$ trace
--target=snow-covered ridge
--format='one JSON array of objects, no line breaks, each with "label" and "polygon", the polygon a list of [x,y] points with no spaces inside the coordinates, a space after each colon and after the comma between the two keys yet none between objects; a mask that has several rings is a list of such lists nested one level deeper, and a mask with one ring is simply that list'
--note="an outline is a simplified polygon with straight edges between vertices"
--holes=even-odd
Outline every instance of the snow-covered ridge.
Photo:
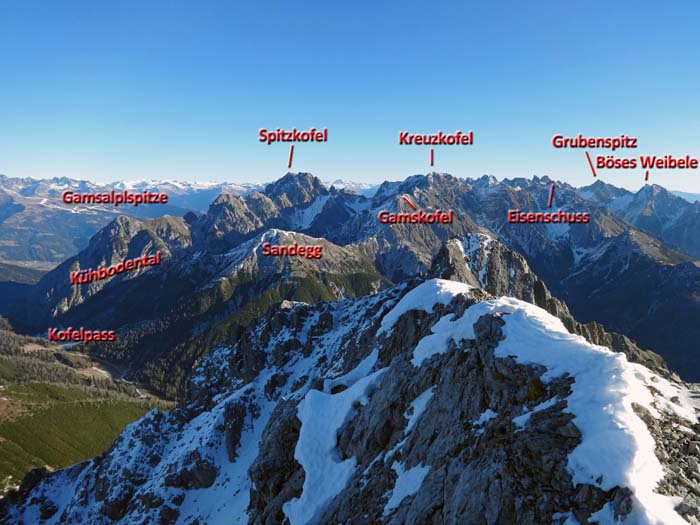
[{"label": "snow-covered ridge", "polygon": [[[583,337],[570,334],[558,318],[533,305],[512,298],[504,297],[495,300],[482,302],[470,308],[458,320],[451,314],[442,318],[432,329],[433,335],[423,338],[414,352],[414,364],[419,365],[430,356],[447,350],[448,339],[474,339],[473,325],[484,314],[505,314],[504,341],[495,349],[498,357],[514,356],[518,363],[544,365],[547,369],[543,380],[568,375],[574,377],[573,392],[567,399],[568,410],[575,415],[574,421],[583,434],[583,441],[569,457],[569,467],[575,483],[594,483],[607,490],[617,486],[631,487],[635,495],[634,510],[623,523],[671,525],[687,523],[673,510],[679,499],[656,494],[655,488],[664,476],[664,471],[654,452],[655,443],[643,420],[634,412],[633,403],[642,406],[659,418],[659,412],[670,412],[692,423],[697,422],[698,405],[687,390],[655,375],[642,365],[629,363],[624,355],[589,343]],[[384,318],[383,329],[390,329],[401,314],[413,309],[431,310],[433,304],[449,302],[449,294],[467,293],[470,288],[448,281],[433,280],[422,284],[407,294]],[[619,524],[609,507],[600,511],[600,524]],[[671,398],[681,399],[678,404],[669,402]],[[653,389],[663,394],[656,396],[652,394]]]},{"label": "snow-covered ridge", "polygon": [[[666,471],[655,455],[655,440],[632,406],[639,405],[660,421],[670,415],[691,425],[696,422],[696,402],[685,387],[671,382],[613,352],[567,332],[560,320],[533,305],[507,297],[475,302],[484,293],[460,282],[430,279],[407,291],[403,284],[372,296],[317,305],[289,304],[263,318],[242,338],[219,347],[203,358],[192,382],[192,398],[182,407],[164,416],[153,412],[128,427],[105,456],[48,477],[37,485],[24,505],[16,508],[9,523],[35,522],[49,500],[56,509],[44,523],[121,523],[156,522],[163,508],[176,509],[178,523],[227,524],[284,515],[292,525],[347,522],[344,512],[356,512],[360,501],[368,523],[420,523],[416,512],[433,509],[433,499],[450,496],[435,488],[463,475],[465,490],[484,467],[475,456],[464,455],[463,471],[446,477],[445,453],[432,453],[420,436],[433,443],[454,435],[478,451],[492,446],[490,425],[510,425],[515,440],[533,431],[535,417],[564,403],[582,437],[570,451],[565,462],[573,484],[587,484],[601,488],[628,487],[632,492],[633,510],[620,522],[609,504],[594,508],[599,524],[672,524],[685,522],[674,509],[678,501],[655,491]],[[476,322],[494,316],[502,318],[502,338],[495,343],[491,357],[532,369],[547,386],[569,376],[572,380],[568,394],[533,403],[524,411],[517,407],[503,423],[504,411],[477,394],[469,404],[469,429],[462,428],[456,397],[469,393],[470,383],[444,365],[478,353]],[[413,339],[396,329],[401,318],[419,310],[430,314],[415,323],[420,335]],[[394,405],[396,411],[390,427],[368,425]],[[562,523],[571,510],[558,508],[539,523]],[[461,490],[465,497],[482,497],[481,491]]]},{"label": "snow-covered ridge", "polygon": [[[243,269],[250,271],[264,266],[273,273],[278,269],[276,264],[285,265],[305,261],[327,270],[334,268],[336,272],[341,272],[341,266],[361,260],[362,255],[355,251],[355,245],[339,246],[319,237],[313,237],[297,231],[270,228],[241,243],[227,252],[214,256],[215,264],[218,269],[211,279],[202,284],[200,290],[213,286]],[[295,243],[304,246],[322,246],[324,256],[320,259],[307,259],[300,257],[291,260],[286,257],[266,257],[263,249],[265,244],[290,246]]]}]

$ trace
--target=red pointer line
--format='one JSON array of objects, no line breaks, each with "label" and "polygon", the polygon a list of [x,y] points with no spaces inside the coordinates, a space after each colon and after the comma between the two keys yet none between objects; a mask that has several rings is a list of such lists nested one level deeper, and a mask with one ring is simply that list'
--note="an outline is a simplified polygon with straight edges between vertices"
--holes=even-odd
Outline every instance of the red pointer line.
[{"label": "red pointer line", "polygon": [[649,172],[650,171],[646,170],[645,179],[645,181],[648,181],[649,176]]},{"label": "red pointer line", "polygon": [[294,149],[294,144],[290,145],[290,149],[288,161],[288,168],[291,168],[292,164],[293,153]]},{"label": "red pointer line", "polygon": [[550,190],[548,204],[548,208],[550,208],[552,207],[554,192],[555,188],[555,184],[553,183]]},{"label": "red pointer line", "polygon": [[597,177],[596,173],[594,168],[590,157],[588,152],[586,151],[585,153],[590,167],[594,177]]},{"label": "red pointer line", "polygon": [[430,150],[430,166],[433,166],[434,164],[434,151],[432,147]]},{"label": "red pointer line", "polygon": [[413,204],[408,198],[408,197],[404,195],[403,198],[413,210],[417,210],[417,209]]}]

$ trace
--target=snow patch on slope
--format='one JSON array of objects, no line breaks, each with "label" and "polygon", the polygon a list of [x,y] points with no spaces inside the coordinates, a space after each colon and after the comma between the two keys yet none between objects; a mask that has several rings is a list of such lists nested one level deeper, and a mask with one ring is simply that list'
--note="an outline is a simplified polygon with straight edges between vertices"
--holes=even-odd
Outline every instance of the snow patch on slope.
[{"label": "snow patch on slope", "polygon": [[482,425],[492,419],[496,417],[497,415],[494,411],[490,409],[486,409],[485,411],[481,413],[479,417],[474,423],[478,425]]},{"label": "snow patch on slope", "polygon": [[322,211],[330,196],[328,195],[321,195],[316,198],[308,207],[295,211],[295,214],[291,221],[291,228],[303,230],[309,228],[315,219]]},{"label": "snow patch on slope", "polygon": [[405,498],[415,494],[420,488],[424,479],[430,470],[430,466],[423,466],[417,465],[407,470],[404,467],[401,463],[393,462],[392,469],[396,472],[397,476],[394,488],[390,493],[391,495],[383,510],[383,517],[388,516]]},{"label": "snow patch on slope", "polygon": [[476,427],[475,433],[478,435],[484,434],[485,430],[484,428],[477,428],[479,427],[483,427],[486,423],[494,418],[499,414],[490,409],[486,409],[485,411],[481,413],[479,417],[472,423]]},{"label": "snow patch on slope", "polygon": [[485,234],[476,233],[470,235],[464,239],[458,240],[457,244],[462,253],[463,257],[468,258],[469,267],[477,276],[482,287],[487,286],[486,277],[486,273],[488,266],[490,254],[492,248],[493,238]]},{"label": "snow patch on slope", "polygon": [[324,392],[329,393],[334,387],[342,385],[346,387],[355,383],[359,380],[367,376],[376,363],[378,358],[378,351],[375,347],[369,355],[365,358],[352,370],[346,374],[331,380],[324,380]]},{"label": "snow patch on slope", "polygon": [[527,411],[521,415],[513,418],[513,422],[517,428],[516,432],[525,428],[532,415],[533,414],[554,406],[560,399],[556,396],[552,398],[541,403],[536,406],[531,410]]},{"label": "snow patch on slope", "polygon": [[404,415],[408,420],[407,426],[404,430],[404,434],[407,435],[413,428],[418,420],[426,409],[428,403],[432,397],[434,391],[434,387],[431,387],[416,398],[411,404],[409,408]]},{"label": "snow patch on slope", "polygon": [[473,325],[481,315],[480,311],[468,309],[462,317],[455,319],[455,314],[448,314],[441,318],[431,329],[432,334],[421,339],[414,350],[411,362],[415,367],[420,367],[424,361],[437,354],[445,353],[448,349],[451,341],[458,343],[463,340],[476,338],[473,329]]},{"label": "snow patch on slope", "polygon": [[301,422],[301,428],[294,456],[304,470],[305,476],[302,492],[299,498],[294,498],[283,505],[283,510],[291,525],[301,525],[310,523],[323,509],[327,503],[343,489],[355,470],[356,464],[355,458],[340,460],[336,450],[336,434],[348,417],[352,417],[353,404],[358,401],[364,405],[368,401],[367,397],[387,369],[383,369],[361,379],[344,391],[334,395],[321,392],[317,390],[310,390],[298,406],[298,417]]},{"label": "snow patch on slope", "polygon": [[438,303],[445,305],[449,304],[456,294],[467,294],[473,287],[464,283],[440,279],[432,279],[421,284],[403,296],[401,300],[383,318],[377,336],[387,331],[391,332],[394,325],[403,314],[412,310],[421,310],[432,314],[434,305]]}]

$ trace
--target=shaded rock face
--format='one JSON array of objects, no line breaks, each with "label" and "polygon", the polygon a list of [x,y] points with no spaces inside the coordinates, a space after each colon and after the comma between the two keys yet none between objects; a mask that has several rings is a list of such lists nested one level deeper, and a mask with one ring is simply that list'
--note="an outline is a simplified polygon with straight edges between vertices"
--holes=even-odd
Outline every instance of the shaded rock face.
[{"label": "shaded rock face", "polygon": [[158,266],[145,266],[84,284],[76,285],[72,284],[70,278],[71,273],[119,264],[122,259],[133,259],[145,256],[155,256],[159,251],[164,264],[191,245],[190,229],[183,219],[168,216],[143,222],[126,216],[120,216],[95,234],[84,250],[64,262],[43,277],[34,288],[31,293],[34,300],[26,318],[38,322],[44,317],[56,317],[82,304],[89,298],[98,294],[107,287],[114,287],[123,281],[130,281],[148,272],[161,270]]},{"label": "shaded rock face", "polygon": [[[669,473],[660,484],[659,492],[666,495],[674,495],[683,499],[677,507],[677,512],[687,521],[692,524],[700,524],[700,492],[697,485],[700,481],[700,441],[696,440],[700,431],[700,425],[690,425],[681,419],[675,418],[670,426],[664,426],[649,414],[644,408],[638,406],[634,408],[647,425],[656,441],[656,448],[655,452],[660,461],[669,464]],[[695,396],[700,394],[694,384]]]},{"label": "shaded rock face", "polygon": [[279,208],[267,197],[256,192],[246,198],[223,194],[213,201],[207,213],[198,220],[192,227],[196,238],[200,244],[206,244],[214,251],[218,251],[239,243],[264,227],[265,222],[279,215]]},{"label": "shaded rock face", "polygon": [[224,417],[226,436],[226,447],[228,455],[230,461],[234,461],[237,456],[237,449],[240,443],[240,439],[247,411],[243,403],[232,402],[226,405],[224,409]]},{"label": "shaded rock face", "polygon": [[249,471],[250,477],[254,487],[250,493],[250,524],[275,524],[284,522],[283,504],[291,499],[300,495],[304,479],[304,470],[294,458],[294,451],[299,435],[300,425],[296,415],[296,402],[281,402],[275,409],[263,433],[262,442],[268,446],[261,446],[259,454]]},{"label": "shaded rock face", "polygon": [[[549,398],[567,395],[568,381],[564,380],[529,398],[527,385],[538,376],[537,371],[517,365],[512,361],[494,359],[493,350],[502,336],[500,319],[488,316],[479,320],[476,339],[449,353],[435,358],[417,374],[403,354],[393,362],[391,377],[384,381],[369,405],[360,408],[358,414],[338,432],[339,457],[356,457],[361,467],[348,485],[349,489],[326,509],[320,521],[324,523],[459,523],[464,516],[483,516],[488,523],[544,523],[557,511],[571,506],[576,493],[565,468],[567,453],[577,445],[580,438],[575,427],[568,429],[572,416],[561,412],[563,405],[555,407],[526,433],[515,433],[512,418],[521,414],[523,407],[533,406]],[[430,464],[430,470],[417,494],[387,516],[384,511],[386,493],[393,489],[397,477],[393,466],[400,462],[406,469]],[[415,399],[428,390],[433,391],[428,405],[411,432],[406,432],[406,412],[410,414],[409,403],[396,401]],[[606,497],[600,494],[585,501],[580,510],[584,513],[596,510]],[[482,425],[475,423],[487,409],[499,415]],[[553,491],[557,493],[556,498],[546,496]],[[546,480],[540,477],[546,471]]]},{"label": "shaded rock face", "polygon": [[210,487],[213,483],[217,476],[218,470],[211,460],[205,459],[195,450],[186,456],[182,465],[174,465],[170,472],[165,479],[165,485],[168,486],[186,489],[198,489]]},{"label": "shaded rock face", "polygon": [[[440,326],[463,318],[493,296],[477,287],[450,297],[405,309],[389,321],[398,303],[423,284],[418,278],[369,297],[313,305],[288,302],[232,336],[231,340],[204,357],[193,379],[188,400],[168,413],[152,412],[126,429],[106,454],[62,471],[37,473],[1,504],[0,521],[11,524],[31,522],[30,517],[43,516],[47,523],[252,523],[256,524],[307,523],[465,523],[465,515],[485,524],[593,523],[602,508],[621,519],[632,514],[639,503],[629,486],[604,486],[596,480],[574,482],[568,461],[585,439],[568,404],[577,380],[565,373],[551,378],[543,365],[523,362],[498,350],[508,342],[509,312],[480,313],[461,335],[432,348],[431,355],[416,362],[417,349],[439,334]],[[636,409],[656,442],[656,454],[667,473],[657,490],[684,498],[677,511],[691,522],[700,512],[700,475],[694,475],[700,446],[699,426],[663,411],[655,415]],[[687,402],[667,398],[660,390],[652,393],[658,404]],[[611,459],[600,449],[601,465]]]}]

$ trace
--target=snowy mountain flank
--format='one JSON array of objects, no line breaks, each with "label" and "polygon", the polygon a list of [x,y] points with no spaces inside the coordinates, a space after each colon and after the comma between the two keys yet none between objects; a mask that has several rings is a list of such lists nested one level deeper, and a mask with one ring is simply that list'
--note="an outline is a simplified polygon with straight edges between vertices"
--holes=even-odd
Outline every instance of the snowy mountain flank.
[{"label": "snowy mountain flank", "polygon": [[[590,213],[589,224],[505,224],[507,209],[545,210],[551,179],[463,179],[433,172],[359,191],[341,180],[328,187],[310,173],[289,173],[271,184],[213,196],[206,212],[147,218],[117,216],[96,232],[76,254],[12,297],[0,291],[0,312],[27,333],[39,333],[54,325],[116,330],[116,341],[77,345],[79,352],[120,366],[122,377],[179,404],[168,412],[153,411],[127,427],[106,453],[61,470],[33,469],[18,488],[0,500],[1,524],[370,524],[700,524],[700,388],[679,378],[700,377],[700,358],[695,351],[700,333],[700,272],[690,253],[659,238],[653,225],[670,219],[694,222],[692,209],[674,206],[676,197],[651,186],[634,194],[599,182],[584,189],[557,182],[556,208]],[[404,195],[422,211],[454,210],[454,222],[447,224],[393,224],[377,221],[379,211],[408,211]],[[159,252],[162,263],[91,282],[70,283],[69,275]],[[269,247],[312,247],[317,256],[270,256]],[[170,182],[171,191],[190,192],[190,185]]]},{"label": "snowy mountain flank", "polygon": [[[202,342],[202,333],[210,333],[227,315],[250,316],[281,300],[315,301],[351,297],[430,272],[435,256],[447,242],[483,233],[522,255],[553,295],[565,301],[578,321],[599,323],[660,354],[686,380],[695,381],[700,379],[700,355],[695,351],[700,333],[700,268],[692,261],[692,255],[659,239],[647,225],[664,221],[669,207],[651,205],[641,208],[638,204],[661,194],[657,187],[639,190],[626,216],[616,204],[628,191],[599,183],[583,189],[557,182],[553,205],[562,210],[590,212],[588,224],[510,224],[505,220],[509,209],[545,211],[553,180],[543,177],[497,180],[493,177],[463,179],[440,173],[412,176],[403,181],[382,183],[370,197],[342,188],[328,187],[309,173],[288,173],[277,181],[242,195],[222,194],[213,200],[206,213],[146,220],[131,219],[132,228],[123,228],[126,218],[115,219],[94,236],[76,256],[69,258],[20,297],[0,285],[0,312],[33,335],[51,326],[92,323],[129,331],[121,337],[122,345],[102,357],[124,360],[131,373],[168,396],[181,396],[194,363],[216,342]],[[265,272],[267,279],[251,280],[258,272],[225,276],[219,262],[245,249],[252,240],[278,231],[290,242],[297,233],[313,244],[326,244],[339,258],[343,247],[357,263],[354,274],[348,276],[337,258],[328,256],[332,272],[327,272],[325,258],[301,265],[294,263],[276,264],[277,272]],[[85,269],[107,260],[116,265],[123,252],[140,254],[157,246],[168,246],[168,264],[131,278],[69,288],[65,285],[67,269]],[[400,212],[410,210],[402,197],[406,196],[423,211],[454,210],[452,224],[382,224],[376,219],[379,211]],[[215,292],[203,297],[199,288],[213,279],[225,278]],[[635,210],[644,210],[643,227],[630,224]],[[133,332],[144,329],[143,319],[151,320],[147,338]],[[700,215],[689,214],[687,220],[700,226]],[[152,370],[152,355],[161,363]],[[266,267],[258,252],[258,267]],[[110,237],[103,230],[121,232]],[[161,374],[166,361],[169,374]],[[173,351],[187,356],[172,358]]]},{"label": "snowy mountain flank", "polygon": [[673,524],[696,523],[700,512],[698,394],[663,368],[653,370],[568,331],[557,317],[534,305],[511,297],[495,297],[477,286],[443,279],[415,279],[367,297],[318,304],[286,303],[259,319],[238,337],[207,355],[194,372],[189,398],[167,414],[154,411],[126,429],[106,454],[58,472],[35,471],[3,505],[3,523],[289,523],[293,525],[327,523],[365,523]]},{"label": "snowy mountain flank", "polygon": [[600,181],[578,190],[580,196],[607,207],[617,215],[639,228],[652,234],[670,246],[675,247],[695,258],[700,257],[700,203],[691,198],[692,194],[684,194],[670,191],[656,184],[643,186],[636,194]]}]

